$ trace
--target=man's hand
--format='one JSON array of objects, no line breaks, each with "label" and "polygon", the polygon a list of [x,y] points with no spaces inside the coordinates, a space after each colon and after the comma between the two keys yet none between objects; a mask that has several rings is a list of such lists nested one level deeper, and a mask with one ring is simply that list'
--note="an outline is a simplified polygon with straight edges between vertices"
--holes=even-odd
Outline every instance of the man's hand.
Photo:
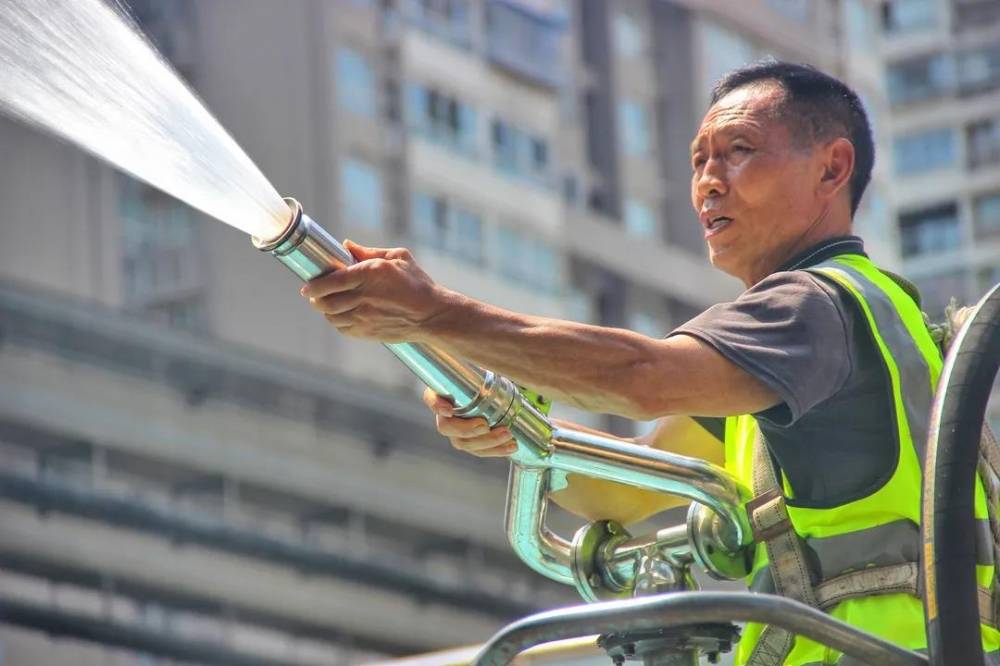
[{"label": "man's hand", "polygon": [[436,416],[437,430],[448,439],[455,448],[480,457],[500,457],[512,455],[517,449],[517,445],[509,431],[503,426],[491,430],[485,419],[480,417],[472,418],[453,417],[454,408],[451,403],[428,388],[423,395],[424,402]]},{"label": "man's hand", "polygon": [[402,248],[386,249],[365,247],[348,240],[344,245],[359,262],[311,281],[300,291],[313,308],[322,313],[327,320],[342,333],[349,336],[389,342],[416,342],[422,325],[445,311],[447,290],[440,287],[418,266],[409,250]]}]

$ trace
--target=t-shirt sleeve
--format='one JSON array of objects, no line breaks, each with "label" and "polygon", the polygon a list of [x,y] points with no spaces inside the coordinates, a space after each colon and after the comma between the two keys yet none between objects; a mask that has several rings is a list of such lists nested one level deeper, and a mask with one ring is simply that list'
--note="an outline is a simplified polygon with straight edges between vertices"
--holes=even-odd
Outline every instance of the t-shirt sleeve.
[{"label": "t-shirt sleeve", "polygon": [[805,271],[791,271],[772,274],[731,302],[715,305],[673,331],[669,335],[689,335],[709,344],[730,361],[776,391],[782,399],[782,404],[757,415],[781,426],[791,425],[810,409],[838,392],[844,385],[851,372],[850,329],[841,296],[836,290]]}]

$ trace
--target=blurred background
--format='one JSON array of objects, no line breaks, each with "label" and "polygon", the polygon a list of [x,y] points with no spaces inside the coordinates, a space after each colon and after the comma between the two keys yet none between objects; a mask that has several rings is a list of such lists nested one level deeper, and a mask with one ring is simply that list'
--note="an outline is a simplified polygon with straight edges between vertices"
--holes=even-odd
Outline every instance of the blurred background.
[{"label": "blurred background", "polygon": [[[0,611],[36,618],[35,629],[0,624],[0,665],[359,664],[482,641],[519,615],[577,602],[576,592],[535,575],[506,547],[502,524],[507,465],[457,454],[435,433],[410,372],[377,345],[341,338],[301,302],[295,277],[251,247],[248,238],[70,147],[11,120],[0,122],[0,405]],[[441,283],[503,307],[661,335],[708,306],[739,294],[739,284],[708,266],[702,233],[690,206],[688,148],[715,81],[728,70],[766,55],[815,64],[858,89],[872,118],[879,150],[875,173],[855,223],[875,260],[917,282],[935,319],[951,296],[970,303],[1000,279],[1000,1],[980,0],[129,0],[135,20],[280,191],[294,196],[335,236],[374,245],[411,247],[423,267]],[[629,436],[651,425],[556,407],[557,415]],[[57,627],[76,627],[92,640],[61,638]],[[576,522],[558,514],[552,519],[567,532]]]}]

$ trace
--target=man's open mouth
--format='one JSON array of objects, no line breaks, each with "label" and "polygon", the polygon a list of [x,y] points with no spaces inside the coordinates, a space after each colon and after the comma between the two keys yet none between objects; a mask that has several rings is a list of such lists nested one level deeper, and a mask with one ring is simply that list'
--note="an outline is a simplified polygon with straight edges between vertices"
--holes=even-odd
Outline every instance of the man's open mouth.
[{"label": "man's open mouth", "polygon": [[716,216],[710,219],[706,230],[708,234],[713,234],[720,231],[732,222],[732,218],[725,216]]}]

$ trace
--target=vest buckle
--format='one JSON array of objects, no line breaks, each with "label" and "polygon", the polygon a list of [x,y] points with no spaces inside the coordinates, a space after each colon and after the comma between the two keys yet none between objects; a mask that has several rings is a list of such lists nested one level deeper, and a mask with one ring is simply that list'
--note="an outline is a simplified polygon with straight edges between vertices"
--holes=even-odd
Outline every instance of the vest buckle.
[{"label": "vest buckle", "polygon": [[754,540],[759,543],[765,543],[793,529],[792,524],[785,503],[785,498],[779,489],[772,488],[746,502],[745,506]]}]

